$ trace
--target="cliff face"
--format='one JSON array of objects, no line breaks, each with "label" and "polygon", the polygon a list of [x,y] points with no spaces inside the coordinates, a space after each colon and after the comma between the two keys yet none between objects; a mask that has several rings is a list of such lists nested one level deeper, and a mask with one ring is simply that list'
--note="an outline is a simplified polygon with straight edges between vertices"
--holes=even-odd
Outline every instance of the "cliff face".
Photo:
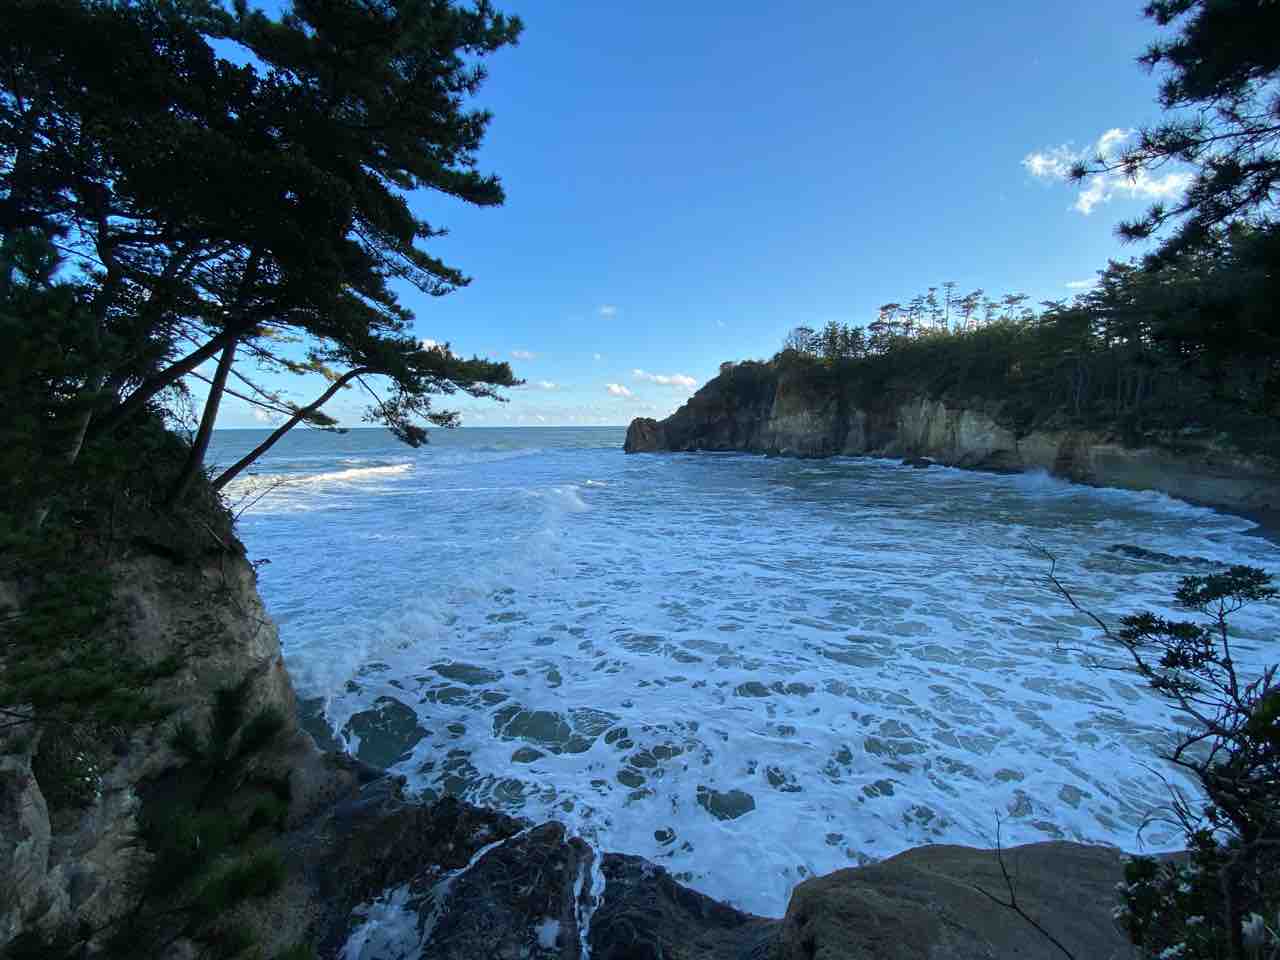
[{"label": "cliff face", "polygon": [[625,444],[626,452],[727,450],[800,457],[851,456],[926,457],[944,465],[1012,472],[1039,470],[1076,482],[1136,490],[1160,490],[1173,496],[1232,510],[1268,514],[1280,511],[1280,465],[1262,457],[1246,457],[1199,430],[1140,446],[1127,445],[1106,431],[1067,429],[1018,432],[1000,422],[988,409],[963,407],[924,394],[885,396],[871,400],[856,397],[849,384],[817,381],[804,372],[779,371],[768,364],[746,364],[724,370],[664,422],[641,417],[630,424]]},{"label": "cliff face", "polygon": [[[128,654],[151,664],[177,653],[181,665],[149,690],[156,704],[169,712],[163,720],[127,733],[106,731],[114,741],[102,744],[104,760],[77,773],[93,783],[86,801],[60,809],[46,799],[51,786],[37,761],[41,753],[55,747],[57,731],[30,724],[8,724],[0,732],[0,946],[24,930],[109,926],[133,903],[136,870],[147,859],[138,840],[148,793],[186,763],[174,748],[173,734],[182,723],[200,731],[207,728],[215,690],[248,681],[247,710],[275,709],[286,723],[261,765],[288,772],[295,790],[291,817],[298,822],[331,801],[336,792],[353,790],[357,778],[340,764],[325,764],[310,737],[297,726],[295,695],[281,656],[278,634],[257,592],[254,570],[240,554],[228,551],[196,564],[179,565],[159,556],[139,555],[113,563],[116,602],[127,623]],[[22,610],[22,598],[10,583],[0,583],[0,609]]]}]

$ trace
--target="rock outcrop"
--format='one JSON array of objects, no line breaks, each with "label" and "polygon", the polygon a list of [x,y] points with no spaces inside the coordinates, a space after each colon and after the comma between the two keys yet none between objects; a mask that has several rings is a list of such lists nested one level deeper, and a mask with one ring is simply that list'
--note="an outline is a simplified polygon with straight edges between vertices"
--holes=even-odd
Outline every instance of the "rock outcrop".
[{"label": "rock outcrop", "polygon": [[1214,434],[1194,428],[1134,446],[1103,430],[1059,429],[1016,430],[984,406],[967,407],[923,394],[887,395],[868,400],[837,380],[814,379],[813,371],[783,371],[771,364],[745,364],[728,367],[666,420],[634,419],[628,430],[625,445],[627,453],[670,451],[737,451],[807,457],[868,455],[932,460],[943,465],[1011,472],[1041,470],[1074,482],[1136,490],[1158,490],[1173,496],[1229,510],[1280,517],[1280,464],[1262,456],[1244,456]]},{"label": "rock outcrop", "polygon": [[[147,789],[186,762],[173,749],[172,736],[179,723],[205,730],[215,690],[249,680],[248,711],[273,708],[289,720],[263,764],[289,774],[294,794],[293,817],[298,822],[359,785],[346,760],[323,757],[296,724],[294,692],[282,659],[277,631],[257,594],[254,570],[238,552],[213,554],[205,563],[179,565],[155,555],[139,555],[115,562],[116,600],[126,622],[127,654],[152,665],[177,654],[178,668],[156,683],[149,693],[157,706],[168,711],[164,720],[95,746],[102,756],[78,775],[92,781],[89,800],[52,812],[33,768],[33,757],[55,746],[49,732],[29,723],[7,726],[0,749],[0,945],[25,929],[54,930],[74,926],[105,927],[133,901],[129,878],[143,853],[137,840]],[[8,607],[19,608],[22,599],[6,585]]]},{"label": "rock outcrop", "polygon": [[[917,848],[877,864],[837,872],[802,883],[794,892],[780,932],[777,960],[856,960],[873,957],[888,960],[970,960],[974,958],[1050,957],[1058,954],[1046,933],[1061,943],[1073,956],[1112,960],[1130,957],[1133,950],[1110,917],[1116,883],[1123,873],[1117,850],[1051,841],[1011,848],[999,853],[956,846],[934,845]],[[1009,907],[1011,882],[1019,909],[1045,929],[1043,933]],[[1010,875],[1007,883],[1001,868],[1001,858]]]}]

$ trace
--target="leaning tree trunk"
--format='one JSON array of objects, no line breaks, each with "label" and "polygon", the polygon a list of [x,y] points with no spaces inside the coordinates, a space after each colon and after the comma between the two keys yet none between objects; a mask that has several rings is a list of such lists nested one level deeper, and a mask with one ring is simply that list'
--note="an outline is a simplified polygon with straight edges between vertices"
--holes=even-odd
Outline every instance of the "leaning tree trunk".
[{"label": "leaning tree trunk", "polygon": [[185,496],[193,480],[202,467],[227,381],[233,362],[239,339],[233,336],[225,346],[210,386],[210,392],[205,404],[200,424],[191,449],[180,473],[169,494],[167,501],[170,505],[176,504]]},{"label": "leaning tree trunk", "polygon": [[139,412],[149,400],[215,355],[229,343],[238,341],[243,332],[240,328],[229,328],[186,357],[160,372],[149,377],[121,403],[97,419],[89,433],[94,438],[106,435]]},{"label": "leaning tree trunk", "polygon": [[259,458],[298,423],[316,412],[340,389],[353,379],[370,371],[365,368],[358,368],[344,374],[333,382],[329,388],[316,400],[306,407],[298,409],[288,420],[274,431],[260,444],[217,477],[212,484],[214,490],[219,491],[251,464]]}]

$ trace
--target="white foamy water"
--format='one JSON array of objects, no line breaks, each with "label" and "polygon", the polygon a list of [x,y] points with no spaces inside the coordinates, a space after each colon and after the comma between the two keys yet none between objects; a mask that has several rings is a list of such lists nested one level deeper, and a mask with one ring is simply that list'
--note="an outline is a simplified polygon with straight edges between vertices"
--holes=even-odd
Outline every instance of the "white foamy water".
[{"label": "white foamy water", "polygon": [[[1139,828],[1166,794],[1153,753],[1172,736],[1174,714],[1126,671],[1098,670],[1091,662],[1124,663],[1045,582],[1047,550],[1079,600],[1109,620],[1143,607],[1176,616],[1169,597],[1180,575],[1208,572],[1211,562],[1249,562],[1280,572],[1280,548],[1248,532],[1252,523],[1158,495],[1073,487],[1044,476],[1006,477],[864,459],[809,461],[734,455],[623,455],[621,429],[436,431],[431,447],[412,452],[378,431],[291,435],[230,498],[268,492],[240,521],[251,559],[268,558],[259,586],[278,624],[298,690],[346,747],[369,761],[391,764],[424,794],[450,793],[536,820],[558,818],[602,848],[650,857],[696,888],[758,914],[781,915],[791,888],[804,878],[932,841],[990,845],[999,816],[1006,844],[1062,837],[1140,849]],[[1238,661],[1261,664],[1280,623],[1280,608],[1255,607],[1239,615]],[[218,460],[230,463],[262,434],[227,431],[216,436]],[[1156,823],[1141,834],[1147,850],[1172,849],[1178,837]]]}]

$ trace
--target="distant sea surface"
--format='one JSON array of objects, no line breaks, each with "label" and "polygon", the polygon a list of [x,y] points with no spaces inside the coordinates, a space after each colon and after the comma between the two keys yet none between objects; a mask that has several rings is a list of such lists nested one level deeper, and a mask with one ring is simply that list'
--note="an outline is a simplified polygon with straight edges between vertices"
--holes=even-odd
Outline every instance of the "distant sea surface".
[{"label": "distant sea surface", "polygon": [[[368,761],[391,766],[425,795],[453,794],[535,820],[556,818],[600,848],[650,857],[696,888],[764,916],[782,914],[791,888],[804,878],[929,842],[993,845],[998,817],[1004,844],[1061,838],[1152,850],[1172,849],[1179,839],[1163,824],[1141,825],[1168,796],[1152,754],[1170,739],[1176,715],[1128,672],[1097,669],[1125,663],[1044,581],[1051,561],[1082,604],[1110,620],[1141,607],[1181,617],[1169,598],[1180,576],[1245,561],[1280,573],[1280,546],[1249,533],[1252,522],[1153,494],[1071,486],[1043,475],[1000,476],[872,459],[801,460],[718,454],[623,455],[621,428],[471,429],[432,432],[430,445],[413,451],[381,430],[293,431],[229,491],[251,559],[264,560],[259,581],[313,728]],[[1253,668],[1274,656],[1280,609],[1255,607],[1238,615],[1237,659]],[[224,466],[252,448],[266,431],[219,431],[210,456]]]}]

